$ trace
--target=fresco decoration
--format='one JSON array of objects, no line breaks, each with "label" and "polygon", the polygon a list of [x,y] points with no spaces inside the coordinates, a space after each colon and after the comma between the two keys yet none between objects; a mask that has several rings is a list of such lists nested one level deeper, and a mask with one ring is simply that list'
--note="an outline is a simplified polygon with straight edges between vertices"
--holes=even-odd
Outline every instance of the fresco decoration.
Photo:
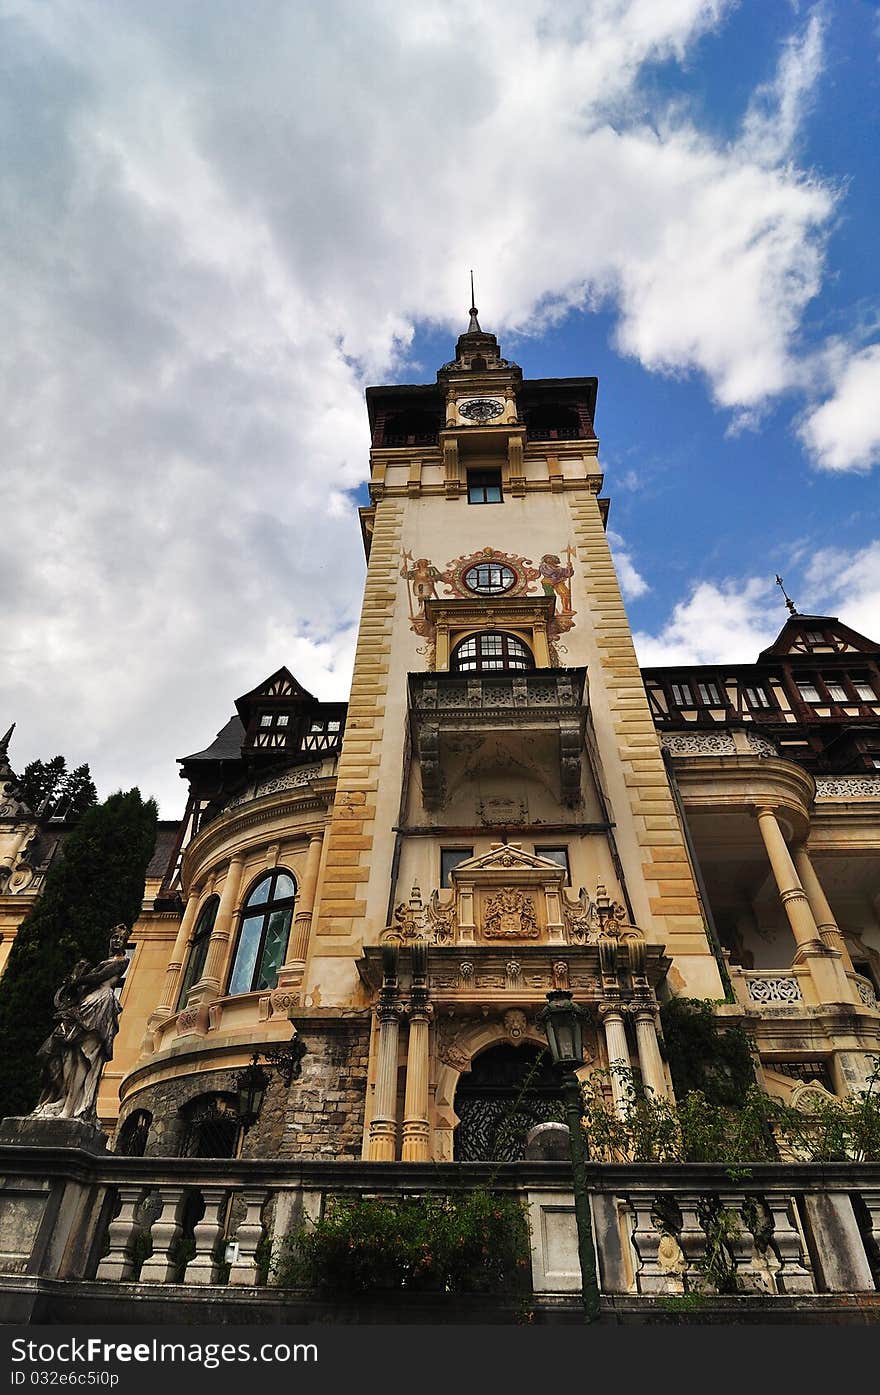
[{"label": "fresco decoration", "polygon": [[[537,566],[529,559],[488,547],[451,559],[442,571],[427,558],[415,558],[411,551],[403,550],[399,575],[407,581],[410,628],[427,642],[419,652],[425,653],[433,666],[435,628],[426,613],[425,602],[431,599],[474,598],[475,592],[465,584],[465,577],[471,569],[484,563],[509,569],[515,579],[502,593],[509,598],[521,598],[542,594],[555,600],[555,609],[548,631],[552,657],[561,652],[553,642],[573,628],[576,612],[572,609],[571,580],[574,574],[574,549],[568,544],[562,554],[545,553]],[[438,591],[438,583],[444,588],[442,596]]]}]

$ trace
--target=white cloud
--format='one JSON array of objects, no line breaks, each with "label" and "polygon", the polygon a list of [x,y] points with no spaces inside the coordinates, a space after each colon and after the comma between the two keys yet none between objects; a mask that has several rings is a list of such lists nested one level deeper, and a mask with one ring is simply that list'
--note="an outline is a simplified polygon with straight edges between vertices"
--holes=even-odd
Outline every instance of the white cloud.
[{"label": "white cloud", "polygon": [[650,586],[639,572],[633,561],[631,553],[622,536],[613,530],[608,530],[607,536],[613,555],[614,562],[623,595],[628,600],[638,599],[650,590]]},{"label": "white cloud", "polygon": [[[16,759],[63,750],[74,760],[90,759],[101,788],[138,780],[172,812],[181,799],[172,757],[201,747],[228,715],[232,699],[294,654],[300,679],[327,697],[345,692],[363,568],[349,491],[366,477],[367,450],[363,384],[398,372],[418,317],[459,329],[469,266],[476,265],[485,324],[526,330],[576,304],[607,305],[618,312],[618,345],[653,370],[702,373],[719,404],[750,410],[797,379],[793,339],[819,281],[834,192],[791,163],[796,116],[820,63],[814,30],[784,51],[777,85],[759,97],[768,130],[777,112],[782,136],[772,151],[751,108],[739,140],[726,146],[678,112],[637,88],[645,64],[691,58],[698,40],[724,19],[729,0],[510,0],[501,22],[496,6],[331,0],[319,7],[258,0],[244,10],[237,0],[65,0],[43,7],[7,1],[0,20],[4,57],[0,118],[6,152],[0,182],[0,316],[0,408],[8,473],[2,502],[9,517],[0,565],[6,632],[16,631],[0,682],[0,712],[20,719]],[[623,579],[633,595],[645,584],[634,568]]]},{"label": "white cloud", "polygon": [[[658,665],[751,662],[773,641],[787,620],[776,585],[764,577],[743,577],[694,583],[686,600],[676,603],[670,617],[657,633],[640,632],[633,634],[639,661],[644,668]],[[852,553],[835,547],[811,551],[799,545],[797,551],[805,565],[800,583],[792,590],[801,613],[833,615],[853,629],[880,643],[880,541],[875,541]]]},{"label": "white cloud", "polygon": [[827,548],[814,553],[806,570],[806,585],[803,603],[816,613],[833,613],[851,628],[880,643],[880,541],[875,541],[853,553],[836,548]]},{"label": "white cloud", "polygon": [[875,344],[842,356],[838,355],[836,373],[832,367],[834,390],[830,397],[808,415],[800,430],[802,440],[818,466],[831,471],[865,470],[880,461],[880,344]]},{"label": "white cloud", "polygon": [[748,578],[743,580],[703,581],[694,585],[687,599],[676,604],[668,621],[655,636],[641,631],[633,635],[640,666],[645,667],[676,664],[710,664],[718,662],[753,662],[761,650],[771,643],[782,627],[776,587],[762,578]]}]

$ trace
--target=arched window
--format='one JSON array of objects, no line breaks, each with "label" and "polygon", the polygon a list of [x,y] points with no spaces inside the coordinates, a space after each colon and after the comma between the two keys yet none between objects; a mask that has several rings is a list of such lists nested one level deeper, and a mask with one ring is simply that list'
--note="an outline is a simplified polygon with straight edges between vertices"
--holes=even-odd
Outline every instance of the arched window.
[{"label": "arched window", "polygon": [[152,1121],[152,1115],[149,1111],[141,1110],[136,1110],[129,1115],[121,1126],[115,1146],[115,1152],[122,1156],[140,1157],[145,1155],[149,1132]]},{"label": "arched window", "polygon": [[191,938],[188,958],[177,1001],[177,1010],[180,1011],[185,1005],[189,990],[201,979],[206,961],[209,943],[219,904],[219,898],[212,895],[201,909]]},{"label": "arched window", "polygon": [[520,638],[505,632],[482,632],[470,636],[459,643],[452,652],[450,668],[457,672],[518,671],[534,669],[534,659],[527,645]]},{"label": "arched window", "polygon": [[291,874],[283,869],[276,869],[261,878],[250,891],[244,906],[228,991],[230,995],[275,987],[279,970],[284,961],[291,925],[297,886]]},{"label": "arched window", "polygon": [[233,1101],[220,1094],[199,1096],[180,1111],[185,1121],[185,1130],[181,1141],[180,1156],[203,1158],[230,1158],[236,1156],[241,1126],[239,1117]]}]

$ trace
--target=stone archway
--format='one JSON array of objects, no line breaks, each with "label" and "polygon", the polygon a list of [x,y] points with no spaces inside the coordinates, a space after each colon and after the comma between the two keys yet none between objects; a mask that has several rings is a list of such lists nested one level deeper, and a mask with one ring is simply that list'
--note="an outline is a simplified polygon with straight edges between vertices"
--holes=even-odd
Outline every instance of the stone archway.
[{"label": "stone archway", "polygon": [[531,1060],[547,1047],[546,1038],[532,1025],[527,1023],[517,1024],[517,1035],[505,1030],[499,1021],[474,1023],[463,1028],[441,1053],[432,1113],[434,1158],[438,1161],[453,1161],[455,1157],[455,1134],[461,1120],[456,1108],[462,1078],[467,1076],[482,1055],[499,1047],[505,1047],[515,1053],[527,1049]]}]

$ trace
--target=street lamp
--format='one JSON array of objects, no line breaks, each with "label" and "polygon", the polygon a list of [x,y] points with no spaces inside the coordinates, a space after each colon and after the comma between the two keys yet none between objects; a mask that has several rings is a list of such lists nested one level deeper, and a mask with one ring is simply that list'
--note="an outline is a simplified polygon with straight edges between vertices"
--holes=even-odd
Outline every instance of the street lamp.
[{"label": "street lamp", "polygon": [[562,1072],[562,1090],[568,1128],[573,1177],[575,1211],[582,1282],[582,1298],[586,1322],[594,1322],[599,1318],[600,1302],[586,1170],[588,1151],[582,1123],[583,1117],[581,1087],[576,1072],[583,1064],[582,1024],[587,1014],[567,990],[553,990],[547,994],[547,1005],[537,1018],[545,1030],[553,1063]]},{"label": "street lamp", "polygon": [[246,1131],[254,1124],[259,1116],[265,1097],[269,1082],[269,1075],[259,1064],[258,1057],[255,1053],[249,1065],[240,1072],[237,1082],[236,1094],[238,1115],[242,1128]]}]

